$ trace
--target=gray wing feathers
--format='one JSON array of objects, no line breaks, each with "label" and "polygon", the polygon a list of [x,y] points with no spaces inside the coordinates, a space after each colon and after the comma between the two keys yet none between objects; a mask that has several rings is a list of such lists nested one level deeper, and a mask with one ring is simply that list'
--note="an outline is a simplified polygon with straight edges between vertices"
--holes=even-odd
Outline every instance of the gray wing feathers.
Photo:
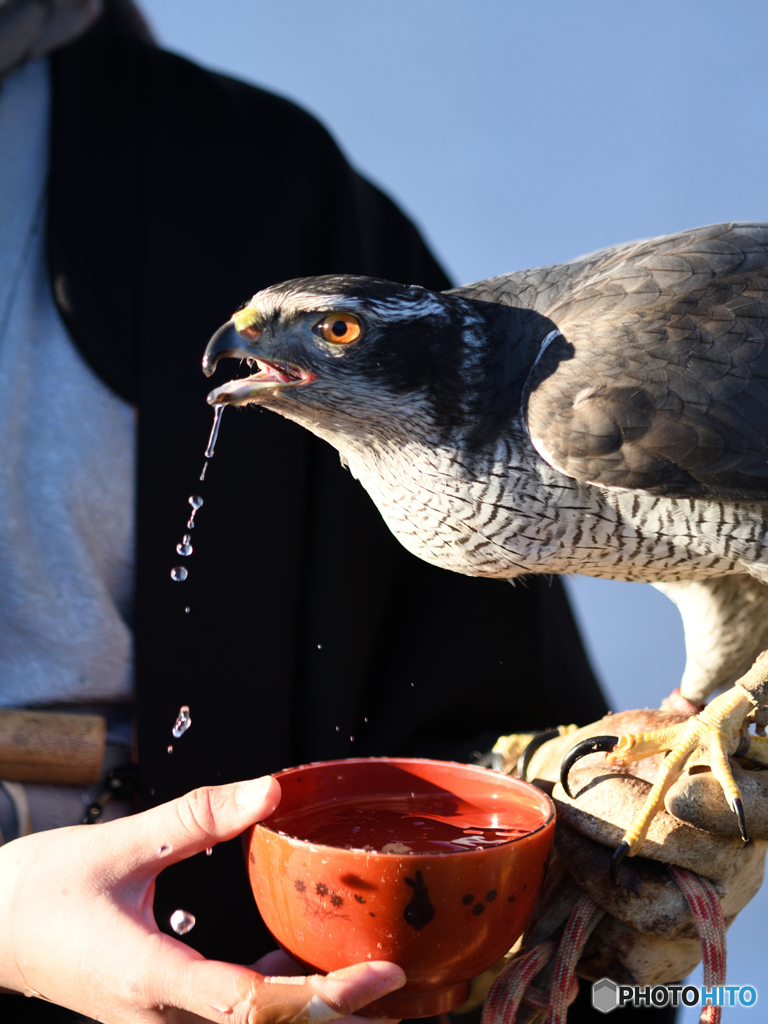
[{"label": "gray wing feathers", "polygon": [[760,501],[768,498],[768,224],[723,224],[617,247],[557,267],[541,268],[483,282],[459,293],[532,307],[557,325],[561,333],[539,360],[528,383],[528,425],[534,445],[544,458],[567,475],[593,483],[679,497],[726,497]]}]

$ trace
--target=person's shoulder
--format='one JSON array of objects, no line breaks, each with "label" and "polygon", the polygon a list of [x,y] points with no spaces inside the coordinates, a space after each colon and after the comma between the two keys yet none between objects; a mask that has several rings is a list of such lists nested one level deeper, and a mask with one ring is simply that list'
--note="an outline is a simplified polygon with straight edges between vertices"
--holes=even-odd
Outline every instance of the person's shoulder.
[{"label": "person's shoulder", "polygon": [[240,123],[245,131],[251,133],[257,130],[266,148],[275,137],[300,139],[331,151],[338,148],[327,129],[314,116],[292,101],[258,86],[205,67],[187,58],[124,31],[92,32],[65,50],[62,55],[68,62],[77,65],[80,73],[119,81],[123,88],[135,90],[138,102],[142,96],[151,104],[172,112],[175,108],[183,112],[185,118],[194,113],[203,124],[219,118],[226,123]]}]

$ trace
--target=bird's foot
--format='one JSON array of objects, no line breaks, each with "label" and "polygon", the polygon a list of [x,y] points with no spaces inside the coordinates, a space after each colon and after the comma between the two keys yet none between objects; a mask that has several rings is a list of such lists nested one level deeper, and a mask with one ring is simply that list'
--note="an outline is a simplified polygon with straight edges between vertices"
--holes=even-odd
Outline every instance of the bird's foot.
[{"label": "bird's foot", "polygon": [[578,758],[596,750],[605,751],[607,764],[620,768],[660,752],[667,754],[656,780],[640,812],[626,832],[614,855],[610,875],[616,881],[619,865],[625,856],[633,856],[640,848],[655,814],[663,805],[666,794],[684,770],[700,765],[708,766],[721,786],[732,809],[737,816],[742,837],[746,843],[748,839],[740,791],[733,778],[728,761],[729,756],[736,754],[768,764],[768,739],[749,735],[746,731],[748,720],[755,710],[755,701],[743,690],[737,686],[717,697],[698,714],[683,721],[652,732],[625,735],[620,737],[597,737],[578,745],[562,760],[561,783],[569,797],[568,772]]}]

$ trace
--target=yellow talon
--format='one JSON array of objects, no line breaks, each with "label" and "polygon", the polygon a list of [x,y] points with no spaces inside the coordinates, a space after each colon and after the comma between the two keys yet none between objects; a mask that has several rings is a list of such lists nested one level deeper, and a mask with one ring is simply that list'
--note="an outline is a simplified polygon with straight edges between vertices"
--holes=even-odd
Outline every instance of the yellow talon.
[{"label": "yellow talon", "polygon": [[[681,723],[648,733],[622,735],[613,751],[605,756],[611,766],[621,767],[658,753],[668,753],[656,782],[651,790],[641,811],[623,837],[620,860],[626,855],[632,856],[640,849],[654,815],[662,806],[667,792],[685,769],[698,765],[708,765],[723,789],[730,805],[738,817],[742,836],[747,841],[740,790],[734,781],[727,758],[734,754],[742,741],[746,719],[754,710],[754,701],[738,686],[715,698],[702,712]],[[768,738],[752,737],[747,755],[768,764]]]}]

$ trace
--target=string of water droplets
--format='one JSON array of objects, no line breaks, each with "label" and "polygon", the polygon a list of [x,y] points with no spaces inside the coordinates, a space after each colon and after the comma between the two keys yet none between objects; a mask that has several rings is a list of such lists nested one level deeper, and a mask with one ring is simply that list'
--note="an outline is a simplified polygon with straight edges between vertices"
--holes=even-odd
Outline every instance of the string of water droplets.
[{"label": "string of water droplets", "polygon": [[[188,499],[191,509],[190,517],[187,523],[187,529],[191,530],[195,528],[195,516],[204,503],[204,499],[198,495],[191,495]],[[183,557],[189,557],[193,552],[193,547],[191,543],[191,533],[185,533],[180,543],[176,545],[176,552]],[[181,564],[172,568],[170,573],[171,579],[177,582],[184,582],[188,577],[189,573],[187,568]]]},{"label": "string of water droplets", "polygon": [[[205,461],[199,479],[204,481],[209,461],[213,457],[220,427],[224,406],[217,406],[214,411],[214,418],[205,453]],[[192,494],[188,499],[191,510],[186,529],[190,531],[195,528],[195,516],[204,503],[203,496]],[[176,553],[183,557],[189,557],[193,552],[191,533],[187,532],[183,534],[181,542],[176,545]],[[177,565],[172,568],[170,574],[173,582],[183,582],[189,577],[189,571],[185,565]],[[189,614],[190,608],[185,606],[185,613]]]},{"label": "string of water droplets", "polygon": [[[204,481],[210,458],[214,453],[224,406],[218,406],[214,411],[214,420],[205,453],[205,461],[199,477],[200,481]],[[183,936],[190,932],[196,924],[196,917],[188,911],[178,909],[170,916],[170,925],[175,933]],[[191,726],[192,722],[189,705],[182,705],[172,728],[172,736],[178,740]],[[188,531],[195,529],[195,517],[204,504],[203,496],[192,494],[188,499],[191,510],[186,526]],[[183,533],[181,542],[176,545],[176,553],[184,559],[192,555],[193,549],[191,532]],[[170,574],[174,582],[185,582],[189,575],[188,569],[182,564],[172,567]],[[156,853],[159,858],[167,856],[172,850],[171,844],[162,844]],[[173,745],[169,744],[167,748],[168,755],[173,752]],[[212,855],[212,847],[205,850],[207,857]],[[190,611],[190,607],[186,606],[184,610],[187,615]]]},{"label": "string of water droplets", "polygon": [[[199,480],[204,480],[209,461],[215,451],[215,446],[218,436],[223,410],[223,406],[219,406],[214,411],[214,418],[207,446],[205,452],[205,461]],[[180,709],[175,723],[172,729],[172,734],[175,739],[180,738],[191,725],[191,717],[188,705],[183,705]],[[186,526],[188,531],[195,529],[195,517],[204,504],[204,500],[202,496],[195,494],[189,496],[188,501],[191,510]],[[180,543],[176,544],[176,553],[184,558],[190,557],[194,551],[191,532],[185,532],[182,537]],[[185,565],[175,565],[170,572],[171,579],[175,582],[185,582],[189,576],[189,571]],[[168,755],[173,752],[173,744],[168,744],[167,750]],[[190,614],[191,608],[187,605],[184,610],[186,614]]]}]

